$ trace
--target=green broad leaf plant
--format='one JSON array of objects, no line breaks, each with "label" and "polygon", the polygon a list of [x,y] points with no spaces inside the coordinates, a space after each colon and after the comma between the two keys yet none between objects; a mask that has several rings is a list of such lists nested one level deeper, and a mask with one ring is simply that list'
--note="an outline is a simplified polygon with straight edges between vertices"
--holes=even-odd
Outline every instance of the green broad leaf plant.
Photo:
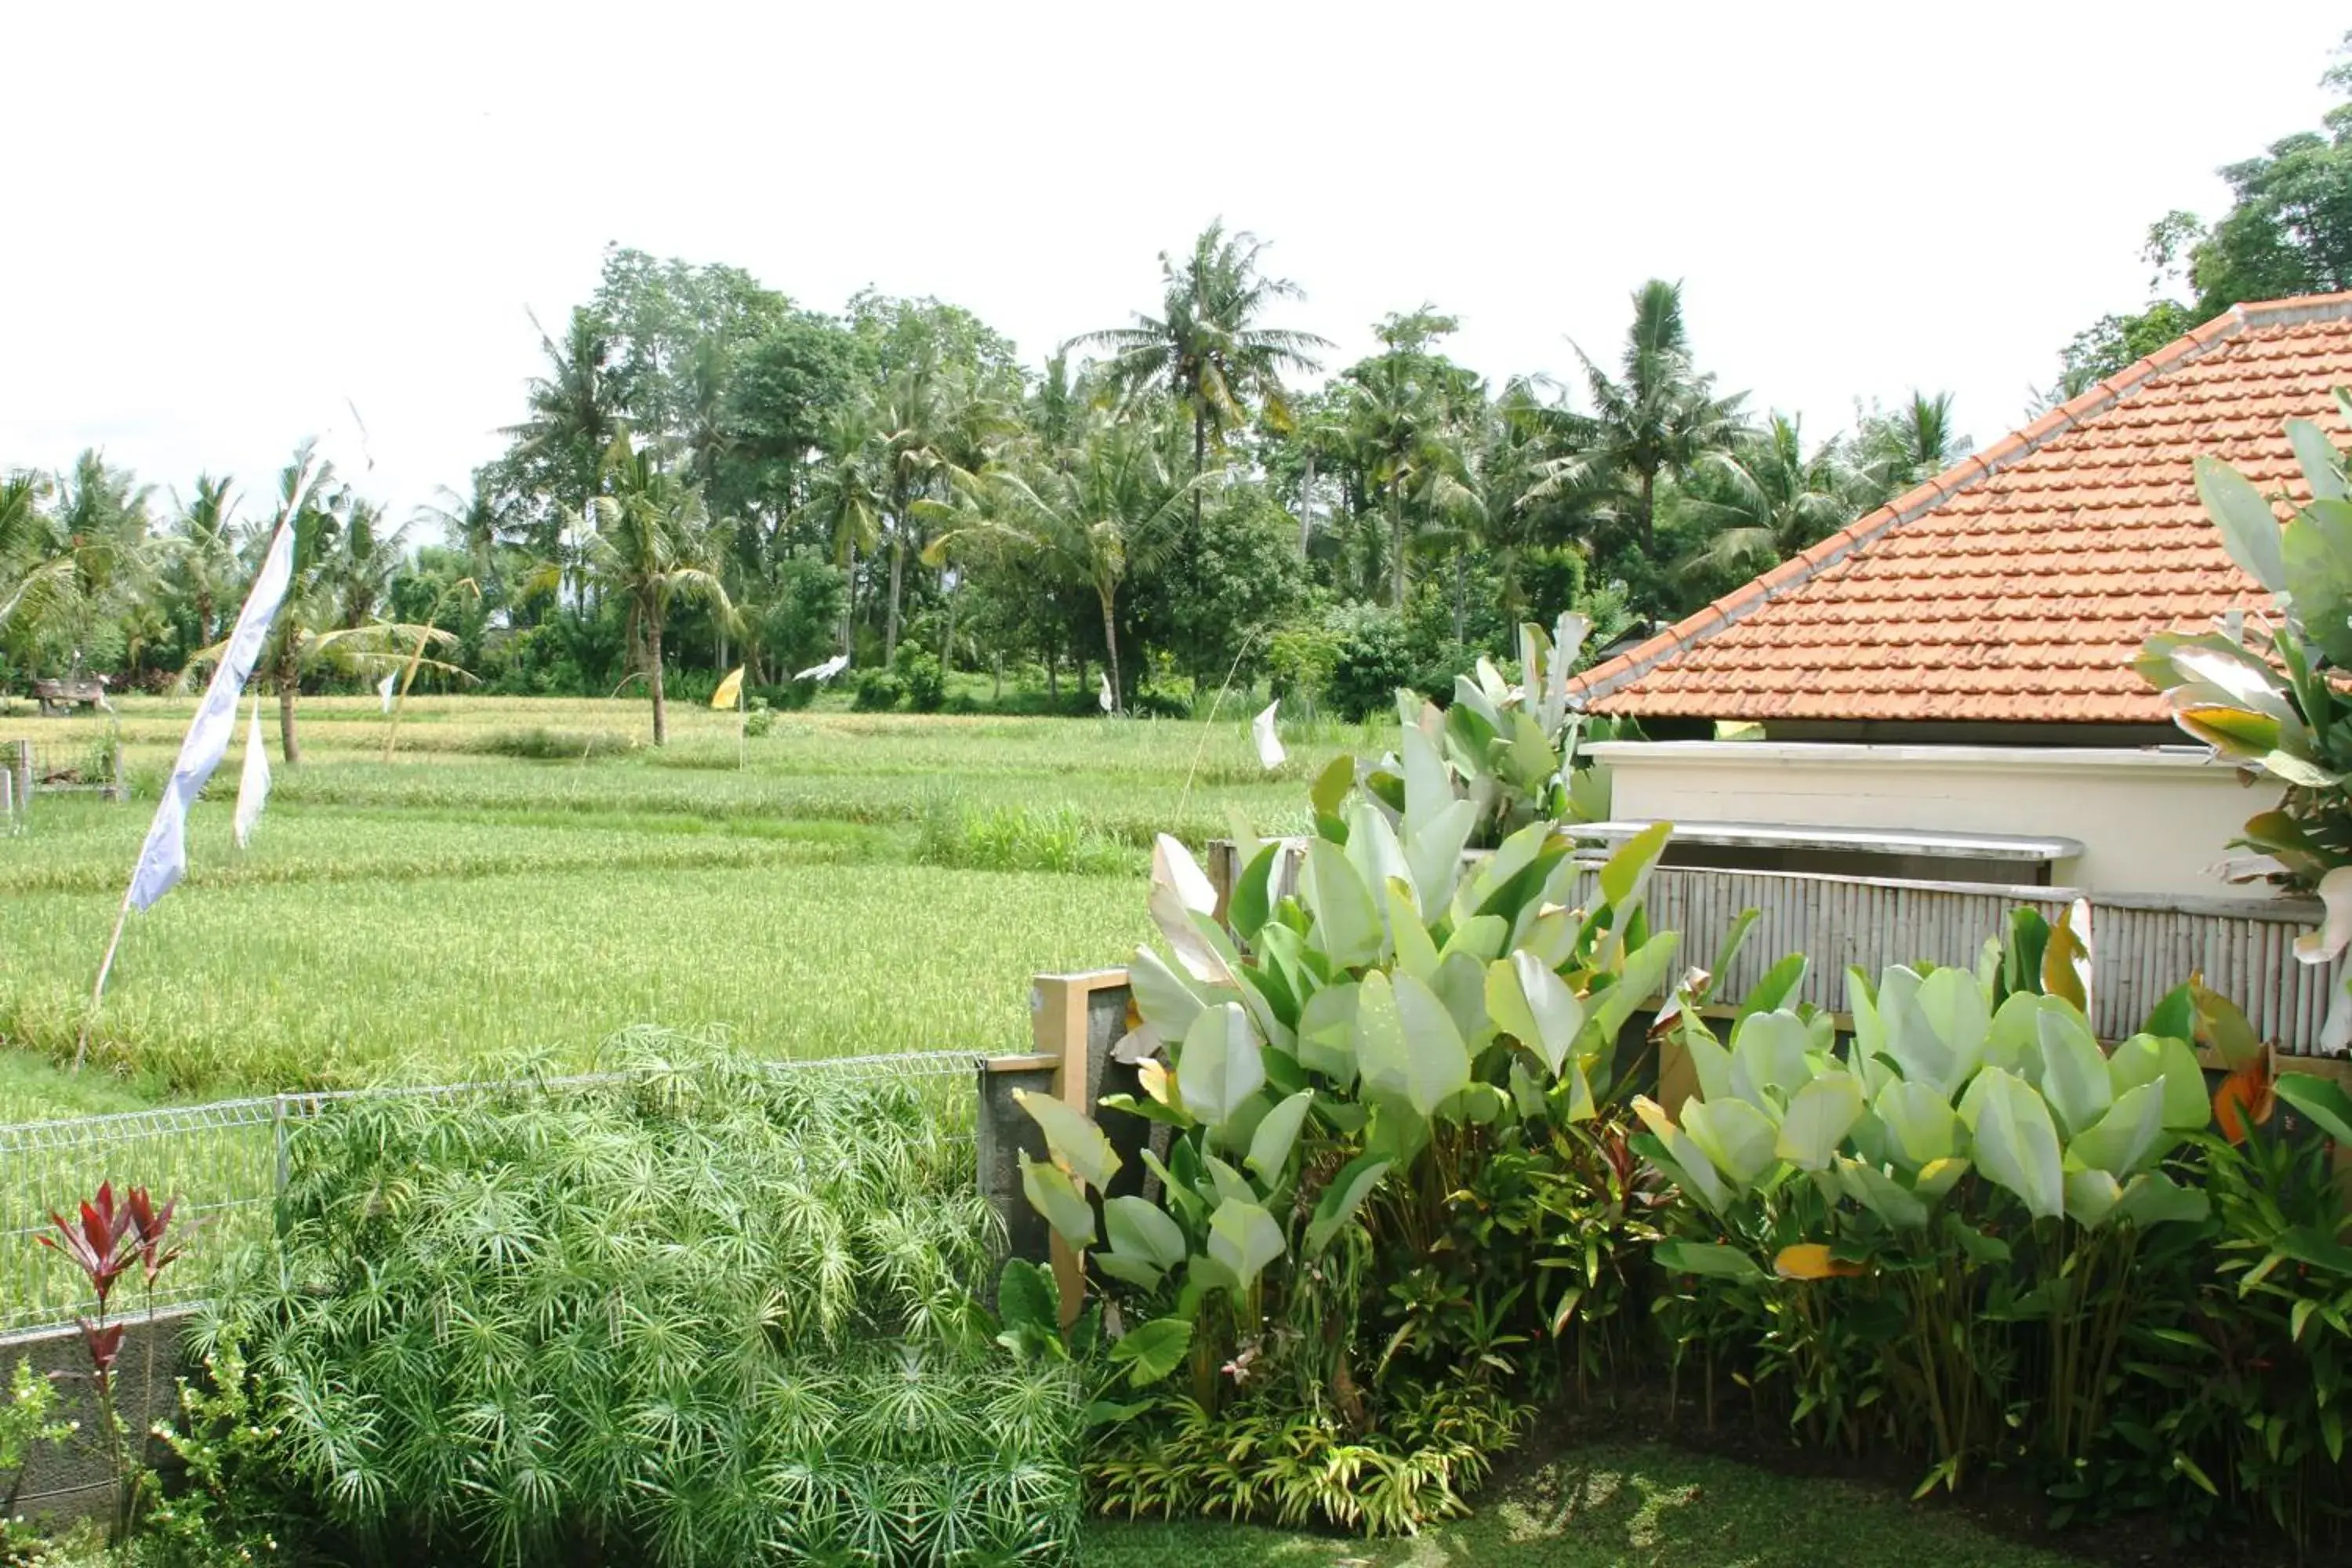
[{"label": "green broad leaf plant", "polygon": [[[2179,728],[2245,772],[2284,786],[2275,805],[2248,818],[2236,846],[2252,852],[2228,868],[2241,879],[2266,879],[2318,894],[2327,909],[2324,927],[2297,942],[2297,956],[2307,963],[2332,962],[2352,940],[2352,701],[2345,673],[2352,670],[2352,500],[2342,455],[2319,425],[2297,418],[2285,424],[2307,500],[2264,490],[2218,458],[2199,458],[2195,470],[2198,493],[2231,558],[2270,596],[2270,613],[2232,611],[2203,631],[2166,631],[2147,639],[2135,668],[2164,695]],[[2321,1051],[2333,1055],[2352,1047],[2352,994],[2339,987],[2323,1029]],[[2336,390],[2340,416],[2352,423],[2352,394]]]},{"label": "green broad leaf plant", "polygon": [[[1935,1458],[1923,1493],[2025,1435],[2060,1466],[2077,1461],[2096,1435],[2117,1379],[2135,1259],[2171,1230],[2186,1247],[2210,1209],[2205,1194],[2164,1169],[2211,1117],[2192,1046],[2189,986],[2166,1000],[2146,1031],[2108,1050],[2088,1026],[2088,907],[2080,903],[2062,926],[2020,910],[2008,942],[1990,942],[1977,969],[1890,966],[1875,979],[1848,972],[1851,1037],[1840,1038],[1832,1015],[1806,1005],[1746,1008],[1723,1038],[1690,1006],[1670,1023],[1693,1068],[1696,1089],[1674,1107],[1638,1098],[1636,1150],[1685,1195],[1656,1258],[1683,1287],[1664,1306],[1676,1343],[1707,1356],[1743,1331],[1762,1348],[1749,1374],[1779,1378],[1790,1388],[1792,1422],[1815,1438],[1857,1446],[1874,1433],[1920,1442]],[[2003,1402],[2023,1371],[2042,1392],[2030,1423]]]},{"label": "green broad leaf plant", "polygon": [[[1361,1428],[1381,1383],[1442,1358],[1445,1374],[1517,1372],[1524,1343],[1546,1325],[1557,1335],[1605,1272],[1598,1254],[1559,1268],[1524,1263],[1527,1234],[1481,1231],[1496,1173],[1546,1163],[1571,1131],[1590,1137],[1609,1097],[1620,1036],[1631,1016],[1670,987],[1677,942],[1643,921],[1643,889],[1667,840],[1664,825],[1628,844],[1595,873],[1574,859],[1572,838],[1547,819],[1519,825],[1489,854],[1464,854],[1492,800],[1450,747],[1448,724],[1406,725],[1391,789],[1358,784],[1355,763],[1343,757],[1314,787],[1317,821],[1294,894],[1273,897],[1281,844],[1242,844],[1225,924],[1213,918],[1213,891],[1187,850],[1163,836],[1155,852],[1150,906],[1166,950],[1139,949],[1129,972],[1140,1024],[1120,1048],[1139,1068],[1142,1091],[1102,1102],[1153,1124],[1141,1190],[1104,1195],[1125,1162],[1094,1121],[1039,1097],[1024,1098],[1051,1154],[1024,1167],[1029,1201],[1080,1258],[1090,1289],[1108,1297],[1113,1351],[1131,1389],[1174,1388],[1204,1410],[1279,1373],[1297,1378],[1300,1400]],[[1619,1142],[1618,1219],[1633,1162]]]}]

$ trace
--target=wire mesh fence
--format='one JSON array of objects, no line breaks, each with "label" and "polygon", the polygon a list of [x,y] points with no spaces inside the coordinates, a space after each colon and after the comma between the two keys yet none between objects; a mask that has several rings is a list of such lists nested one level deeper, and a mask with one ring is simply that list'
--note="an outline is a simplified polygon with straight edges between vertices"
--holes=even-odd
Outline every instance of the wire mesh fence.
[{"label": "wire mesh fence", "polygon": [[6,803],[20,826],[27,819],[38,795],[68,793],[96,794],[104,800],[125,799],[119,736],[111,728],[95,734],[73,738],[0,736],[0,768],[7,773]]},{"label": "wire mesh fence", "polygon": [[[159,1202],[177,1195],[174,1229],[184,1249],[151,1303],[158,1310],[191,1305],[208,1298],[218,1264],[242,1245],[268,1236],[294,1147],[305,1130],[345,1102],[420,1097],[453,1100],[470,1097],[565,1094],[648,1079],[643,1071],[270,1096],[0,1127],[0,1335],[66,1326],[88,1305],[81,1276],[38,1242],[55,1213],[70,1216],[101,1182],[148,1187]],[[975,1058],[961,1052],[930,1052],[771,1062],[763,1069],[818,1083],[891,1083],[918,1095],[942,1142],[971,1142],[976,1121]]]}]

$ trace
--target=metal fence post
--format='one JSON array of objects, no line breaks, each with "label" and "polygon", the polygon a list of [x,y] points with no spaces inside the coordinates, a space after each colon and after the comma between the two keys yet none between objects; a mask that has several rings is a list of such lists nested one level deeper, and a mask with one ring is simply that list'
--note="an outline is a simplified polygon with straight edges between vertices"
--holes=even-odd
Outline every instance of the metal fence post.
[{"label": "metal fence post", "polygon": [[274,1207],[281,1207],[290,1176],[288,1129],[289,1098],[284,1092],[274,1096],[273,1113],[273,1130],[275,1158]]},{"label": "metal fence post", "polygon": [[13,755],[10,761],[15,777],[14,794],[19,816],[28,824],[32,806],[33,781],[33,746],[30,739],[20,739],[12,742]]}]

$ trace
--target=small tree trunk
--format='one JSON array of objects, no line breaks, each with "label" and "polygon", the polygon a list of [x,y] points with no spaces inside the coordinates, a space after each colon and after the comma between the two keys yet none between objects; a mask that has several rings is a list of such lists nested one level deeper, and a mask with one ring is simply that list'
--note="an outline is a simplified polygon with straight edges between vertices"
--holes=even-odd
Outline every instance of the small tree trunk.
[{"label": "small tree trunk", "polygon": [[1106,595],[1101,600],[1110,686],[1113,701],[1112,711],[1116,714],[1124,714],[1124,691],[1118,653],[1112,598]]},{"label": "small tree trunk", "polygon": [[1390,489],[1389,502],[1392,552],[1392,605],[1402,611],[1406,591],[1405,538],[1404,524],[1400,497],[1392,481]]},{"label": "small tree trunk", "polygon": [[277,670],[277,678],[282,760],[289,766],[299,764],[300,755],[296,723],[296,707],[299,678],[291,654],[281,655]]},{"label": "small tree trunk", "polygon": [[904,569],[904,539],[895,532],[892,539],[887,605],[886,620],[885,665],[893,664],[899,633]]},{"label": "small tree trunk", "polygon": [[845,573],[843,606],[840,623],[840,653],[848,654],[852,647],[856,574],[856,558],[854,547],[845,552],[843,567]]},{"label": "small tree trunk", "polygon": [[1048,682],[1049,701],[1058,705],[1059,697],[1058,676],[1058,647],[1049,643],[1045,650],[1045,666]]},{"label": "small tree trunk", "polygon": [[654,730],[654,743],[658,747],[667,743],[667,723],[662,629],[659,619],[648,619],[647,645]]},{"label": "small tree trunk", "polygon": [[952,671],[953,647],[959,595],[948,588],[943,571],[942,577],[942,596],[945,601],[944,619],[945,628],[940,655],[943,677]]},{"label": "small tree trunk", "polygon": [[1453,629],[1454,645],[1459,647],[1464,644],[1465,634],[1466,550],[1458,549],[1455,552],[1455,561]]}]

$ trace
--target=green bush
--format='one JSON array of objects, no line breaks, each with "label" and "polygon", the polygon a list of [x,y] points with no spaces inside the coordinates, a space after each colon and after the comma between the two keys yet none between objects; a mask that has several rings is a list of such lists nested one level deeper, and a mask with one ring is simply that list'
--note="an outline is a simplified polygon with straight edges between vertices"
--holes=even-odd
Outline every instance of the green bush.
[{"label": "green bush", "polygon": [[534,726],[524,729],[487,733],[473,742],[469,749],[481,753],[536,760],[577,762],[589,757],[599,758],[625,754],[635,749],[638,743],[634,737],[603,730],[580,731]]},{"label": "green bush", "polygon": [[887,711],[896,709],[905,695],[905,685],[898,675],[887,669],[869,669],[860,674],[856,684],[853,703],[855,710],[866,712]]},{"label": "green bush", "polygon": [[894,668],[903,687],[908,706],[914,712],[938,712],[945,702],[945,678],[940,660],[934,656],[909,644],[901,646]]},{"label": "green bush", "polygon": [[1398,689],[1408,685],[1412,676],[1412,660],[1402,618],[1391,610],[1373,605],[1351,605],[1332,612],[1329,626],[1335,645],[1323,697],[1331,709],[1352,722],[1391,708]]},{"label": "green bush", "polygon": [[275,1465],[307,1495],[342,1554],[366,1561],[948,1563],[990,1553],[1048,1562],[1066,1553],[1076,1500],[1075,1392],[1066,1370],[984,1359],[970,1304],[997,1252],[992,1216],[975,1192],[969,1142],[947,1136],[932,1107],[904,1081],[824,1081],[779,1074],[702,1043],[641,1034],[614,1047],[618,1082],[448,1099],[417,1096],[344,1102],[294,1140],[279,1235],[233,1272],[198,1341],[249,1348]]}]

